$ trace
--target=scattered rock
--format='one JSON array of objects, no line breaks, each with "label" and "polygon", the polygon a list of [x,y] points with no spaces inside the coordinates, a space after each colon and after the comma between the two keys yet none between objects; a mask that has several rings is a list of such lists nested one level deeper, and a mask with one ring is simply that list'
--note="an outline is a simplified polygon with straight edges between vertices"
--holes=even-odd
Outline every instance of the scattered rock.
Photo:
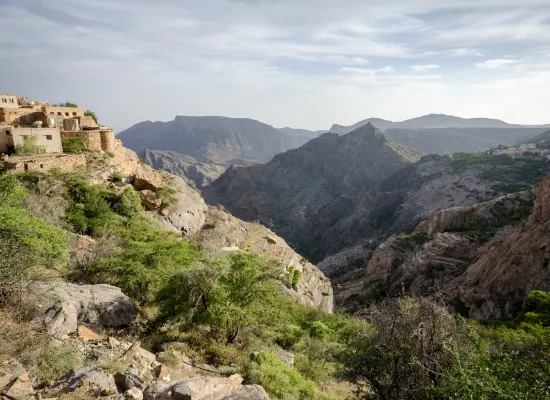
[{"label": "scattered rock", "polygon": [[130,400],[143,400],[143,395],[142,391],[137,388],[138,387],[134,387],[124,392],[124,398]]},{"label": "scattered rock", "polygon": [[78,285],[70,283],[55,282],[47,284],[41,284],[36,288],[45,296],[51,296],[53,303],[41,318],[48,331],[51,335],[63,338],[69,334],[76,331],[78,323],[83,323],[98,331],[105,328],[121,328],[129,326],[136,318],[138,308],[130,298],[122,293],[119,288],[109,285]]},{"label": "scattered rock", "polygon": [[294,354],[290,352],[284,350],[278,349],[274,349],[270,351],[273,354],[282,361],[286,363],[288,365],[293,367],[294,365]]},{"label": "scattered rock", "polygon": [[99,341],[103,340],[103,337],[85,326],[79,325],[77,329],[79,338],[80,338],[85,341]]},{"label": "scattered rock", "polygon": [[115,383],[117,387],[120,392],[124,392],[130,389],[135,388],[139,389],[141,391],[145,389],[146,385],[144,381],[138,376],[139,371],[131,370],[133,371],[127,371],[124,373],[117,373],[114,377]]},{"label": "scattered rock", "polygon": [[109,337],[108,340],[108,342],[111,348],[113,349],[118,347],[122,344],[117,339],[113,337]]},{"label": "scattered rock", "polygon": [[163,400],[169,398],[169,394],[174,384],[174,383],[163,381],[158,381],[153,383],[146,387],[146,388],[143,392],[144,400]]},{"label": "scattered rock", "polygon": [[273,244],[277,244],[277,241],[275,237],[271,235],[268,235],[264,238],[266,239],[268,243]]},{"label": "scattered rock", "polygon": [[270,400],[268,395],[262,386],[256,385],[246,385],[236,392],[229,396],[223,400]]},{"label": "scattered rock", "polygon": [[169,369],[166,365],[162,364],[160,364],[156,369],[156,377],[159,379],[168,380],[166,381],[170,380],[170,373]]},{"label": "scattered rock", "polygon": [[107,396],[117,393],[117,388],[113,376],[101,369],[93,367],[84,367],[68,374],[46,391],[47,394],[55,394],[72,392],[84,385],[89,386],[91,393],[96,396]]},{"label": "scattered rock", "polygon": [[23,370],[11,383],[9,383],[4,393],[9,396],[16,398],[27,396],[34,395],[35,391],[34,391],[30,377],[27,371]]}]

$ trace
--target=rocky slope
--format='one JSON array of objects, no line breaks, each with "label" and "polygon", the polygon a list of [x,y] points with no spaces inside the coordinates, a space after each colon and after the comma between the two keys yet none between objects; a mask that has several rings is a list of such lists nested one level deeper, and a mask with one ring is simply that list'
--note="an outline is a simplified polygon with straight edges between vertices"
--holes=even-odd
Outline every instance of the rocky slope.
[{"label": "rocky slope", "polygon": [[[316,244],[323,246],[327,245],[320,238],[323,226],[336,222],[348,203],[361,192],[370,188],[419,158],[420,154],[391,140],[371,125],[367,125],[345,136],[327,133],[297,149],[278,155],[266,164],[243,167],[232,166],[226,172],[204,191],[205,199],[211,204],[222,204],[236,216],[247,221],[259,220],[297,248],[311,248]],[[319,215],[324,216],[320,221]]]},{"label": "rocky slope", "polygon": [[550,135],[550,130],[547,130],[542,133],[541,134],[518,143],[518,145],[525,144],[537,144],[541,142],[544,142],[544,147],[547,148],[549,147]]},{"label": "rocky slope", "polygon": [[141,155],[147,150],[168,150],[194,157],[200,162],[221,164],[230,163],[234,160],[255,161],[266,161],[271,159],[274,155],[303,144],[317,134],[306,131],[280,130],[255,120],[242,118],[177,116],[173,121],[165,122],[157,122],[145,121],[137,124],[119,133],[117,137],[122,140],[125,146]]},{"label": "rocky slope", "polygon": [[[258,224],[246,223],[234,217],[224,210],[208,207],[198,191],[189,186],[183,179],[163,171],[155,171],[149,166],[139,162],[137,154],[119,145],[111,157],[105,155],[92,153],[88,154],[88,171],[92,180],[98,183],[109,183],[115,172],[121,175],[124,182],[130,182],[141,196],[144,203],[149,209],[152,216],[167,230],[182,234],[187,237],[194,236],[211,253],[226,253],[228,247],[233,251],[250,251],[277,261],[281,264],[281,274],[285,273],[291,268],[302,271],[302,279],[295,289],[283,288],[286,293],[301,303],[311,305],[330,313],[333,309],[333,295],[330,281],[312,264],[306,261],[287,245],[285,241],[268,229]],[[174,196],[175,202],[168,207],[160,208],[160,203],[155,191],[166,186],[175,190]]]},{"label": "rocky slope", "polygon": [[338,304],[342,304],[350,310],[357,310],[382,297],[399,295],[402,291],[417,296],[443,295],[456,307],[456,311],[475,319],[484,319],[504,317],[518,313],[524,299],[531,290],[550,290],[550,277],[547,267],[549,256],[547,250],[550,225],[550,175],[540,183],[538,191],[528,190],[470,206],[452,208],[438,211],[421,223],[412,235],[392,236],[376,249],[365,266],[338,278],[335,287]]},{"label": "rocky slope", "polygon": [[187,184],[196,189],[202,189],[211,183],[221,175],[226,170],[227,166],[217,164],[201,162],[190,156],[173,151],[150,150],[146,149],[144,157],[146,162],[157,170],[162,170],[183,178]]}]

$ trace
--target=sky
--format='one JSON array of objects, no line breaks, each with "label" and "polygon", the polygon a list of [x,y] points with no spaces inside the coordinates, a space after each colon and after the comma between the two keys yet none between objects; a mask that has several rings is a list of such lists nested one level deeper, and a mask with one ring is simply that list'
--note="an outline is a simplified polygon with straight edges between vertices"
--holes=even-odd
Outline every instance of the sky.
[{"label": "sky", "polygon": [[49,102],[71,101],[96,112],[101,122],[119,131],[145,120],[171,120],[177,115],[216,115],[253,118],[277,127],[287,126],[308,129],[329,129],[333,123],[349,125],[366,118],[377,117],[396,121],[431,113],[443,113],[466,117],[499,118],[511,123],[550,124],[550,0],[154,0],[0,0],[0,57],[2,77],[0,92],[18,94]]}]

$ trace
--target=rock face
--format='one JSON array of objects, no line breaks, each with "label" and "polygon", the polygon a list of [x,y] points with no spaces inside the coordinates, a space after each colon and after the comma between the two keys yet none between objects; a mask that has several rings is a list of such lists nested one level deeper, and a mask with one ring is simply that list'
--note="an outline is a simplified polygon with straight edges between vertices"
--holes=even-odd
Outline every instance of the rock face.
[{"label": "rock face", "polygon": [[79,285],[68,283],[56,283],[46,284],[42,283],[36,288],[51,305],[42,317],[44,323],[51,336],[64,337],[76,331],[79,324],[83,323],[95,330],[100,330],[106,328],[119,328],[129,326],[136,318],[138,308],[129,297],[123,294],[119,288],[108,285]]},{"label": "rock face", "polygon": [[284,240],[276,235],[270,230],[260,224],[244,222],[232,216],[219,207],[209,207],[206,223],[201,230],[195,237],[198,242],[202,244],[207,252],[212,255],[232,253],[241,250],[261,255],[265,258],[278,261],[281,265],[283,273],[288,273],[289,269],[300,271],[301,277],[295,288],[284,288],[285,292],[300,303],[310,305],[327,312],[333,312],[333,290],[329,279],[316,267],[291,249]]},{"label": "rock face", "polygon": [[550,260],[550,176],[546,176],[539,186],[539,192],[533,210],[526,223],[503,231],[486,245],[477,261],[468,268],[464,275],[456,279],[453,284],[457,285],[459,298],[468,308],[469,315],[473,318],[481,319],[506,315],[518,310],[527,294],[534,289],[550,291],[550,272],[548,268]]},{"label": "rock face", "polygon": [[204,190],[205,199],[210,204],[220,203],[236,216],[247,221],[258,220],[286,239],[294,248],[310,250],[318,244],[327,245],[326,241],[321,239],[327,226],[335,222],[357,194],[372,187],[410,163],[418,160],[420,153],[392,141],[371,125],[367,125],[345,136],[328,133],[312,140],[300,148],[278,155],[266,164],[247,167],[231,167],[219,178]]},{"label": "rock face", "polygon": [[222,165],[211,163],[207,163],[199,161],[193,157],[173,151],[151,150],[147,149],[145,152],[145,158],[149,165],[156,169],[160,169],[180,177],[190,186],[198,189],[202,189],[211,183],[221,175],[229,165]]},{"label": "rock face", "polygon": [[163,382],[159,381],[146,388],[144,392],[144,400],[161,400],[165,399],[184,400],[221,400],[230,396],[238,392],[248,386],[242,386],[242,377],[238,374],[228,377],[230,378],[202,377],[193,378],[172,382]]},{"label": "rock face", "polygon": [[275,155],[306,142],[308,138],[301,139],[301,136],[291,136],[266,124],[254,120],[241,118],[177,116],[173,121],[165,122],[155,122],[147,121],[134,125],[116,136],[121,139],[125,146],[143,155],[146,150],[169,150],[191,156],[201,162],[208,163],[227,163],[237,159],[248,161],[267,161]]},{"label": "rock face", "polygon": [[[343,304],[347,309],[356,311],[383,296],[395,296],[404,291],[415,296],[428,296],[441,292],[455,304],[456,311],[475,319],[485,319],[516,315],[531,290],[550,290],[550,273],[547,268],[550,258],[550,188],[550,174],[541,182],[533,207],[531,202],[537,191],[529,190],[468,207],[457,207],[436,212],[420,225],[412,235],[391,237],[374,252],[369,262],[362,268],[339,278],[335,287],[337,304]],[[478,238],[479,233],[490,232],[483,240]]]},{"label": "rock face", "polygon": [[53,394],[73,392],[83,385],[88,385],[90,393],[96,396],[105,396],[118,393],[113,376],[106,372],[98,368],[90,367],[83,367],[69,374],[56,383],[54,387],[48,389],[49,394]]}]

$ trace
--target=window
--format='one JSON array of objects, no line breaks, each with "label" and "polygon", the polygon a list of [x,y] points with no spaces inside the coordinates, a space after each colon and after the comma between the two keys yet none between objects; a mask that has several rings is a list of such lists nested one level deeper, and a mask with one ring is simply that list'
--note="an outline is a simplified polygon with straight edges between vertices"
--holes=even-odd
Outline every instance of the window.
[{"label": "window", "polygon": [[4,98],[2,98],[2,101],[3,103],[7,103],[7,100]]},{"label": "window", "polygon": [[52,135],[45,135],[47,140],[52,140]]},{"label": "window", "polygon": [[10,103],[14,103],[14,99],[10,99]]},{"label": "window", "polygon": [[58,116],[62,116],[62,113],[61,112],[57,112],[57,113]]},{"label": "window", "polygon": [[6,136],[11,136],[11,131],[10,130],[6,130],[5,133]]},{"label": "window", "polygon": [[50,112],[50,115],[55,115],[55,112]]},{"label": "window", "polygon": [[69,116],[69,113],[67,112],[65,112],[65,116]]},{"label": "window", "polygon": [[77,116],[77,113],[75,112],[72,113],[73,116]]}]

